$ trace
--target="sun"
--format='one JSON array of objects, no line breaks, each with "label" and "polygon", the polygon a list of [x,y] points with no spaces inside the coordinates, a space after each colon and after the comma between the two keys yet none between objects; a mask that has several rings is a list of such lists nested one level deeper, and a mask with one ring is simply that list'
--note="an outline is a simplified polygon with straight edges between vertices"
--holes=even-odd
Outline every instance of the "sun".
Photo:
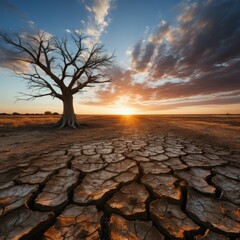
[{"label": "sun", "polygon": [[133,115],[135,113],[135,109],[130,107],[124,106],[120,106],[122,107],[116,107],[116,110],[115,108],[114,113],[118,115],[122,115],[126,116]]}]

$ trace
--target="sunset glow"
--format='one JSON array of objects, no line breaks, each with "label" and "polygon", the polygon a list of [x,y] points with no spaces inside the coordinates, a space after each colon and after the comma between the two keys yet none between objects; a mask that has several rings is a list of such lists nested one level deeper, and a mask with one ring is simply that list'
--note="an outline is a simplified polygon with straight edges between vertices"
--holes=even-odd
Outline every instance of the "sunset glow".
[{"label": "sunset glow", "polygon": [[127,116],[135,114],[135,109],[131,108],[132,107],[123,106],[122,107],[118,107],[114,110],[114,114],[119,115],[123,115]]}]

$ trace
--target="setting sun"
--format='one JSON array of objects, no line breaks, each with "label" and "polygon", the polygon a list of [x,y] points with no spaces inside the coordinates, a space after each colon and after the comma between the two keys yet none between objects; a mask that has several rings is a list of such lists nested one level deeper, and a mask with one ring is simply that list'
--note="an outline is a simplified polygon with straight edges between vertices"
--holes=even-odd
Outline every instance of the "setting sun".
[{"label": "setting sun", "polygon": [[121,115],[127,115],[125,116],[129,115],[133,115],[135,113],[135,109],[130,107],[122,106],[124,107],[119,107],[114,110],[114,114]]}]

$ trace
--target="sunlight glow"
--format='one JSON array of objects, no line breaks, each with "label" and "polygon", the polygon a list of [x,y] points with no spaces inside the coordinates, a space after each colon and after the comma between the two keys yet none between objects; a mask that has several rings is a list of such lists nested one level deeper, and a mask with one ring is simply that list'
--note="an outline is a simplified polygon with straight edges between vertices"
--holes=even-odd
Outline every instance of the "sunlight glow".
[{"label": "sunlight glow", "polygon": [[114,109],[114,114],[121,115],[126,115],[124,116],[133,115],[135,113],[135,109],[130,107],[124,106],[120,106],[122,107],[116,107],[118,108]]}]

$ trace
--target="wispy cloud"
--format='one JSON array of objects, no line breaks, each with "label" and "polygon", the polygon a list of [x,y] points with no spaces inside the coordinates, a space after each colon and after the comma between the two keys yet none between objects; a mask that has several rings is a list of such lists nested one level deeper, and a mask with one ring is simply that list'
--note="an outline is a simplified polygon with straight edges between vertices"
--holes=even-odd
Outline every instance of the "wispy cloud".
[{"label": "wispy cloud", "polygon": [[91,38],[86,39],[88,45],[91,45],[95,43],[100,41],[100,38],[103,32],[104,32],[110,21],[109,15],[111,7],[111,0],[93,0],[92,5],[87,5],[84,1],[85,7],[89,13],[88,21],[84,22],[85,28],[83,31],[85,34]]},{"label": "wispy cloud", "polygon": [[100,0],[95,0],[93,5],[92,8],[93,13],[94,11],[95,16],[95,20],[98,25],[102,25],[104,26],[108,25],[108,22],[106,18],[109,12],[110,6],[110,0],[104,0],[98,1]]}]

